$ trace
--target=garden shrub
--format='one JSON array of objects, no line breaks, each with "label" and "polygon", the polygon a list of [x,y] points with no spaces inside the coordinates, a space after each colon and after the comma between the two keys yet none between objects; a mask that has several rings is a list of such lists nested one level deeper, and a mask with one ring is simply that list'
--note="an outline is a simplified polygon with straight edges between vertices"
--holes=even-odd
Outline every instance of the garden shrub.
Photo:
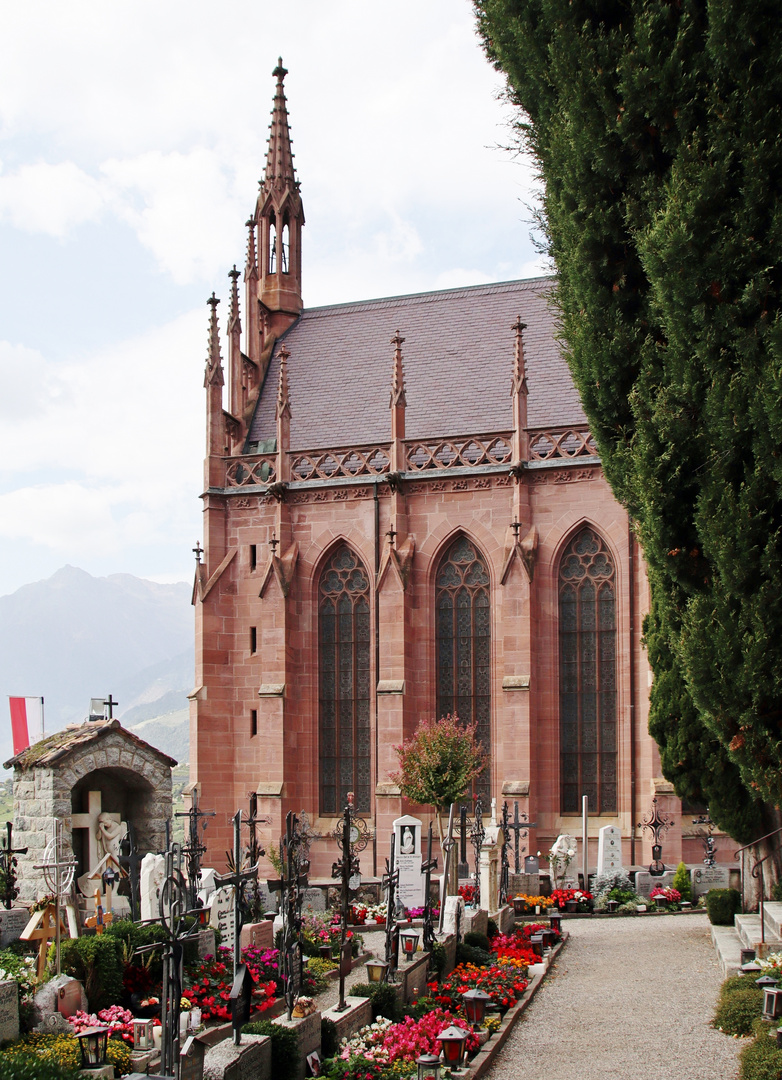
[{"label": "garden shrub", "polygon": [[782,901],[782,882],[775,882],[771,888],[771,896],[772,900],[778,902]]},{"label": "garden shrub", "polygon": [[461,941],[457,946],[456,951],[456,964],[472,964],[476,966],[483,967],[487,966],[492,963],[492,958],[489,952],[483,949],[471,946]]},{"label": "garden shrub", "polygon": [[768,1036],[771,1025],[761,1021],[753,1027],[757,1038],[742,1050],[740,1058],[739,1080],[777,1080],[782,1074],[782,1050],[776,1046],[776,1041]]},{"label": "garden shrub", "polygon": [[355,984],[350,991],[352,996],[367,997],[371,1000],[373,1021],[382,1016],[395,1022],[401,1020],[404,1012],[397,995],[396,987],[387,983],[378,984]]},{"label": "garden shrub", "polygon": [[488,953],[491,949],[488,935],[475,931],[470,931],[465,934],[463,940],[465,945],[483,950]]},{"label": "garden shrub", "polygon": [[115,936],[103,934],[64,940],[61,944],[61,965],[64,972],[83,983],[91,1012],[97,1012],[121,1000],[123,989],[122,977],[123,973],[122,948],[120,940]]},{"label": "garden shrub", "polygon": [[678,865],[672,881],[672,887],[680,893],[682,901],[692,902],[692,892],[690,872],[684,862],[680,861]]},{"label": "garden shrub", "polygon": [[76,1080],[79,1076],[79,1070],[77,1066],[71,1066],[54,1062],[47,1062],[31,1055],[23,1059],[16,1058],[8,1059],[5,1054],[0,1053],[0,1080]]},{"label": "garden shrub", "polygon": [[328,988],[330,981],[327,973],[334,969],[335,965],[334,960],[327,960],[316,957],[310,957],[302,971],[305,992],[315,996]]},{"label": "garden shrub", "polygon": [[706,905],[710,922],[714,925],[733,925],[734,915],[741,911],[741,896],[738,890],[730,888],[709,890],[706,897]]},{"label": "garden shrub", "polygon": [[321,1023],[321,1055],[323,1059],[330,1058],[336,1056],[339,1048],[339,1038],[336,1023],[328,1018],[322,1018]]},{"label": "garden shrub", "polygon": [[763,1002],[763,991],[750,980],[745,980],[745,987],[732,987],[728,993],[721,992],[713,1022],[714,1027],[731,1036],[746,1036],[752,1033],[753,1022],[761,1016]]},{"label": "garden shrub", "polygon": [[270,1020],[251,1021],[243,1027],[242,1031],[247,1034],[269,1036],[271,1040],[271,1075],[277,1080],[296,1080],[299,1064],[299,1056],[298,1035],[294,1030],[285,1027]]},{"label": "garden shrub", "polygon": [[591,891],[596,902],[602,899],[615,898],[608,895],[612,890],[619,890],[630,894],[635,897],[635,890],[628,874],[623,868],[615,871],[610,871],[599,875],[594,878]]},{"label": "garden shrub", "polygon": [[499,928],[495,920],[489,918],[487,921],[487,930],[486,935],[489,940],[493,939],[494,937],[498,936],[499,932]]}]

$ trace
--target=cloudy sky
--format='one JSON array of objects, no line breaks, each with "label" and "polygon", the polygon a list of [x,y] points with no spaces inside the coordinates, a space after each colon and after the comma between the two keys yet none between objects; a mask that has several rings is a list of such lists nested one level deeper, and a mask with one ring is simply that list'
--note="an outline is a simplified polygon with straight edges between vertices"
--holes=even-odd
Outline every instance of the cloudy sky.
[{"label": "cloudy sky", "polygon": [[160,581],[189,580],[200,524],[207,299],[213,290],[226,301],[229,268],[244,261],[246,229],[263,166],[277,55],[283,56],[292,133],[307,222],[304,233],[304,295],[307,306],[535,275],[544,267],[531,240],[535,180],[530,163],[502,148],[512,142],[511,109],[499,99],[503,82],[482,57],[468,0],[402,0],[377,4],[359,0],[227,0],[219,5],[198,0],[132,0],[123,4],[94,0],[0,0],[0,454],[0,596],[71,563],[96,575],[125,571]]}]

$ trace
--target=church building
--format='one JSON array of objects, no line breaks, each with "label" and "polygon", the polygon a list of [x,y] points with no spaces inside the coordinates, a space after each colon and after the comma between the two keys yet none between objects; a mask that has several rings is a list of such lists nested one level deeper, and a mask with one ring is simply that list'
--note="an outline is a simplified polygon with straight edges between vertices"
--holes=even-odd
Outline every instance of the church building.
[{"label": "church building", "polygon": [[[598,828],[611,823],[621,829],[624,866],[649,864],[652,841],[637,825],[656,803],[674,822],[664,841],[664,861],[700,863],[703,853],[691,821],[661,773],[657,748],[646,730],[650,673],[640,635],[649,600],[644,563],[627,518],[603,476],[600,458],[556,336],[549,277],[309,308],[302,301],[304,207],[293,161],[282,65],[279,61],[264,179],[249,222],[242,314],[237,267],[230,272],[226,344],[221,346],[215,295],[209,300],[203,545],[196,572],[196,685],[192,697],[191,770],[201,806],[218,812],[205,837],[214,860],[231,846],[230,818],[255,792],[267,839],[281,836],[287,811],[306,812],[316,831],[331,838],[349,793],[375,836],[361,856],[364,877],[383,872],[393,820],[409,812],[428,820],[431,810],[406,803],[392,777],[399,764],[395,750],[423,719],[452,714],[474,723],[490,763],[476,786],[486,813],[508,801],[536,823],[524,845],[545,852],[562,831],[581,836],[582,795],[588,795],[591,866],[596,862]],[[313,874],[327,877],[338,851],[333,840],[312,845]]]}]

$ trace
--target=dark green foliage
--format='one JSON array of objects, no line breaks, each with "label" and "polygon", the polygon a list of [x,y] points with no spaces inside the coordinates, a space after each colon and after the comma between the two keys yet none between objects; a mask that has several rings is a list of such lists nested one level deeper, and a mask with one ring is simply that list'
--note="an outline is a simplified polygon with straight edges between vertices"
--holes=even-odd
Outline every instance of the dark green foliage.
[{"label": "dark green foliage", "polygon": [[269,1036],[272,1042],[271,1059],[271,1073],[275,1080],[295,1080],[298,1072],[299,1059],[298,1036],[294,1030],[274,1023],[270,1020],[260,1020],[250,1022],[243,1027],[242,1031],[247,1034]]},{"label": "dark green foliage", "polygon": [[351,995],[370,998],[372,1006],[372,1017],[373,1021],[381,1016],[396,1022],[402,1019],[403,1011],[395,986],[384,983],[378,984],[356,984],[351,989]]},{"label": "dark green foliage", "polygon": [[720,991],[720,997],[725,998],[736,992],[743,992],[749,984],[754,985],[754,979],[748,975],[734,975],[725,980],[722,984]]},{"label": "dark green foliage", "polygon": [[486,952],[490,952],[490,946],[489,937],[485,934],[475,931],[469,931],[464,936],[463,940],[465,945],[480,949]]},{"label": "dark green foliage", "polygon": [[[104,935],[117,939],[120,943],[120,952],[123,964],[140,964],[142,960],[149,965],[150,978],[157,983],[162,977],[162,949],[151,953],[152,959],[148,959],[150,954],[135,955],[137,949],[166,940],[166,933],[161,924],[157,923],[138,925],[129,919],[122,919],[111,923],[104,931]],[[185,965],[196,963],[197,957],[191,959],[186,948],[185,955]]]},{"label": "dark green foliage", "polygon": [[322,1018],[321,1023],[321,1057],[324,1059],[336,1056],[339,1046],[339,1040],[336,1023],[328,1018]]},{"label": "dark green foliage", "polygon": [[407,1005],[405,1009],[405,1015],[411,1016],[416,1020],[420,1020],[423,1016],[437,1008],[443,1007],[431,996],[422,996],[415,1001]]},{"label": "dark green foliage", "polygon": [[663,770],[680,795],[708,805],[713,819],[742,843],[778,825],[769,808],[782,804],[782,455],[782,205],[776,196],[782,182],[782,22],[773,3],[743,4],[738,0],[692,0],[663,4],[581,0],[474,0],[489,59],[507,75],[512,99],[521,107],[520,138],[533,151],[545,184],[544,209],[548,248],[557,266],[556,298],[567,356],[612,490],[629,512],[649,570],[653,604],[643,632],[655,678],[651,693],[650,730],[660,746]]},{"label": "dark green foliage", "polygon": [[497,924],[495,920],[489,918],[487,921],[487,937],[490,941],[499,934],[499,929]]},{"label": "dark green foliage", "polygon": [[775,1039],[770,1038],[767,1033],[770,1025],[762,1024],[763,1030],[759,1032],[756,1027],[757,1038],[741,1051],[740,1060],[739,1080],[778,1080],[782,1073],[782,1050],[777,1047]]},{"label": "dark green foliage", "polygon": [[771,897],[774,901],[778,902],[782,901],[782,883],[778,882],[775,882],[772,887],[771,892]]},{"label": "dark green foliage", "polygon": [[681,900],[692,902],[692,890],[690,874],[683,860],[678,865],[671,884],[674,889],[678,890],[681,896]]},{"label": "dark green foliage", "polygon": [[429,969],[431,973],[435,975],[438,980],[442,978],[447,962],[447,955],[445,947],[441,942],[434,942],[430,951]]},{"label": "dark green foliage", "polygon": [[727,993],[721,992],[712,1025],[727,1035],[746,1036],[752,1033],[754,1022],[760,1018],[763,1005],[763,992],[751,979],[746,979],[743,987],[734,987]]},{"label": "dark green foliage", "polygon": [[123,968],[121,942],[116,936],[105,934],[65,940],[61,945],[61,964],[63,972],[83,982],[91,1012],[97,1012],[119,1002],[122,995],[122,978]]},{"label": "dark green foliage", "polygon": [[488,966],[493,961],[489,951],[469,945],[464,942],[460,942],[457,946],[456,951],[456,964],[473,964],[477,966]]},{"label": "dark green foliage", "polygon": [[737,890],[729,888],[727,889],[711,889],[706,896],[706,905],[709,918],[713,925],[733,925],[734,917],[741,909],[741,895]]},{"label": "dark green foliage", "polygon": [[0,1052],[0,1080],[76,1080],[80,1074],[78,1069],[51,1062],[46,1062],[35,1056],[31,1055],[29,1059],[23,1060],[16,1056],[11,1060],[5,1060]]}]

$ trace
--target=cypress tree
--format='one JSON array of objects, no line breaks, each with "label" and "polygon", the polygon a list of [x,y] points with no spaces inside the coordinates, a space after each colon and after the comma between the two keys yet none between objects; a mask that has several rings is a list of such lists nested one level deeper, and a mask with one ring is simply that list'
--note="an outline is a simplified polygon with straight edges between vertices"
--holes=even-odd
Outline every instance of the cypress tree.
[{"label": "cypress tree", "polygon": [[708,801],[714,820],[743,843],[780,823],[774,808],[782,803],[782,503],[779,492],[782,448],[782,215],[777,194],[782,188],[782,27],[776,5],[725,0],[474,0],[487,55],[507,76],[510,96],[520,108],[519,136],[533,152],[544,181],[544,228],[558,274],[556,293],[564,347],[612,488],[630,514],[647,561],[653,601],[644,634],[655,679],[651,694],[650,730],[660,745],[663,770],[681,796]]}]

